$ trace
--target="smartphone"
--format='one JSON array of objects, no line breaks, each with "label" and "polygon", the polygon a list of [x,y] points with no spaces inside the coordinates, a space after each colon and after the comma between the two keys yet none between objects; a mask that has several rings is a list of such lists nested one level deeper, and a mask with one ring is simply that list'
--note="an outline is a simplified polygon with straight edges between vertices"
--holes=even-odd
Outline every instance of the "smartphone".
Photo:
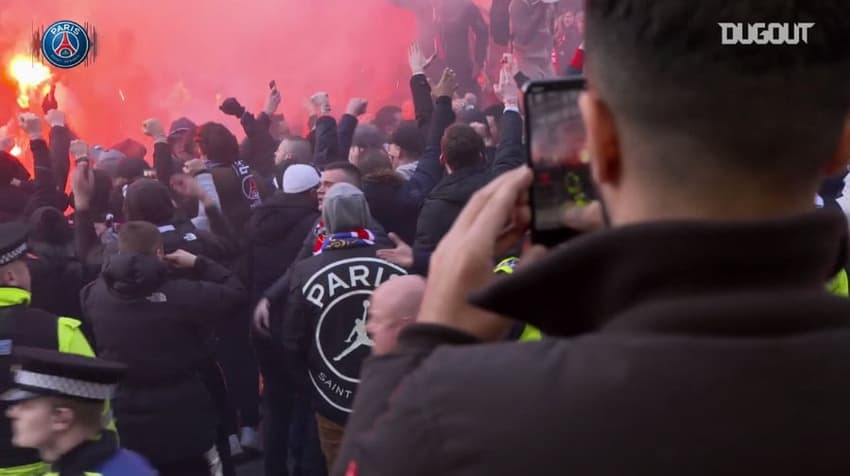
[{"label": "smartphone", "polygon": [[563,217],[570,208],[586,206],[597,198],[591,177],[589,155],[586,146],[586,130],[579,110],[578,99],[585,86],[585,80],[579,76],[555,80],[535,81],[525,84],[524,91],[528,163],[534,174],[530,197],[532,212],[532,241],[547,246],[554,246],[577,236],[581,232],[565,225]]}]

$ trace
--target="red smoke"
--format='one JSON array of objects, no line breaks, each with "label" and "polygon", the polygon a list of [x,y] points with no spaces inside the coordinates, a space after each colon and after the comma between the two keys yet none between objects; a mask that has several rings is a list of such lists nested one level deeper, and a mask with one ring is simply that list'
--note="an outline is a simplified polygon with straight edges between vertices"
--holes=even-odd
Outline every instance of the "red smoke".
[{"label": "red smoke", "polygon": [[[172,119],[185,115],[197,122],[218,121],[227,124],[238,137],[244,135],[237,121],[218,112],[216,98],[234,96],[255,113],[262,108],[271,78],[276,80],[283,97],[282,109],[294,131],[301,132],[308,115],[303,103],[314,91],[329,91],[335,113],[343,113],[350,96],[368,97],[372,111],[387,103],[399,104],[409,98],[407,46],[414,37],[415,23],[412,14],[390,5],[388,0],[290,0],[235,2],[228,0],[147,0],[140,2],[92,0],[3,0],[0,25],[0,126],[19,112],[15,103],[16,90],[5,68],[13,54],[27,51],[32,26],[45,26],[61,18],[94,24],[98,34],[98,56],[93,65],[65,71],[52,68],[59,81],[57,96],[72,128],[91,144],[111,145],[129,136],[146,144],[150,142],[140,134],[142,120],[153,116],[161,118],[167,127]],[[40,103],[32,106],[40,113]]]}]

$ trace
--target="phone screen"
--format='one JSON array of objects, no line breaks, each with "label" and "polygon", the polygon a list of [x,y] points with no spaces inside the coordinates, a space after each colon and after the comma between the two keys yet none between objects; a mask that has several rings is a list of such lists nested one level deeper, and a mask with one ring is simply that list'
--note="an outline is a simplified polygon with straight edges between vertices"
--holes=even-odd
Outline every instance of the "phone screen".
[{"label": "phone screen", "polygon": [[527,128],[530,166],[535,174],[531,192],[531,202],[533,209],[533,241],[548,245],[553,245],[577,235],[578,231],[567,228],[564,224],[564,216],[570,208],[585,206],[595,198],[590,171],[589,156],[586,146],[586,133],[578,104],[578,98],[584,87],[584,81],[580,79],[567,79],[534,83],[527,86],[525,100],[527,116]]}]

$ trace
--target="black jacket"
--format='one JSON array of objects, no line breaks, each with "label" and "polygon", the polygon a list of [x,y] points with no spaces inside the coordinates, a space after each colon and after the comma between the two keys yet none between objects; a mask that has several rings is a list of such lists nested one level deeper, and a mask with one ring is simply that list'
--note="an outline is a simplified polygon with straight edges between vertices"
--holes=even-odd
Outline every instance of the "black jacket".
[{"label": "black jacket", "polygon": [[434,250],[441,239],[448,231],[472,195],[490,181],[492,176],[483,159],[479,165],[459,170],[443,178],[431,192],[422,207],[418,220],[414,249]]},{"label": "black jacket", "polygon": [[392,277],[406,274],[405,269],[376,258],[376,246],[330,250],[294,264],[289,273],[290,286],[283,331],[284,345],[295,382],[303,382],[307,373],[314,406],[319,414],[343,426],[351,410],[362,363],[369,354],[373,344],[365,330],[369,296],[378,286]]},{"label": "black jacket", "polygon": [[383,227],[387,233],[394,233],[401,237],[405,242],[410,243],[415,236],[417,216],[421,205],[421,201],[417,204],[406,196],[403,190],[406,180],[394,171],[390,170],[364,177],[362,183],[363,191],[369,205],[369,209],[372,215]]},{"label": "black jacket", "polygon": [[83,309],[91,321],[97,341],[97,354],[106,359],[121,362],[128,366],[128,373],[120,385],[113,402],[122,446],[136,451],[158,464],[203,454],[214,445],[217,420],[212,400],[199,374],[200,367],[209,357],[206,342],[218,321],[235,317],[239,307],[245,303],[244,288],[227,268],[199,256],[193,270],[197,280],[170,279],[166,268],[157,257],[121,254],[110,257],[105,264],[101,277],[81,292]]},{"label": "black jacket", "polygon": [[[501,129],[501,140],[497,148],[494,161],[489,165],[484,162],[475,167],[456,171],[443,179],[433,190],[425,201],[418,219],[416,237],[414,244],[414,263],[412,271],[418,274],[427,275],[430,256],[443,236],[449,231],[455,220],[473,194],[496,176],[520,166],[527,160],[522,140],[522,118],[517,111],[505,111],[500,121]],[[438,99],[437,106],[437,115],[443,107]]]},{"label": "black jacket", "polygon": [[334,475],[342,475],[352,460],[362,475],[488,474],[701,475],[829,475],[850,472],[847,456],[850,390],[850,300],[829,295],[823,286],[843,265],[847,223],[837,212],[824,213],[760,222],[663,222],[630,226],[581,237],[479,294],[472,301],[490,310],[537,325],[551,338],[535,343],[478,344],[471,336],[439,326],[413,326],[404,331],[397,353],[367,361],[352,416]]},{"label": "black jacket", "polygon": [[30,305],[54,314],[74,318],[80,320],[82,324],[81,329],[90,343],[94,344],[93,333],[89,322],[84,318],[79,298],[81,289],[97,277],[100,269],[87,266],[72,255],[38,253],[30,256],[26,261],[31,275],[32,301]]},{"label": "black jacket", "polygon": [[308,235],[319,216],[317,199],[304,194],[290,194],[278,193],[267,200],[254,212],[246,231],[247,250],[251,269],[251,281],[249,285],[252,301],[262,297],[262,293],[284,274],[301,251],[304,237]]}]

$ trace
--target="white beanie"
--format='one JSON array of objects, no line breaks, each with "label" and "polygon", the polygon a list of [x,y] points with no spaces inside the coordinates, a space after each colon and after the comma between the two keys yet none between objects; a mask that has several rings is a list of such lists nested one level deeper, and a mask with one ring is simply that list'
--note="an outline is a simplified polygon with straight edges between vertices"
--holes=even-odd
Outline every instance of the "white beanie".
[{"label": "white beanie", "polygon": [[321,179],[316,169],[311,166],[303,164],[293,164],[286,169],[283,178],[283,192],[290,194],[301,193],[320,185]]}]

